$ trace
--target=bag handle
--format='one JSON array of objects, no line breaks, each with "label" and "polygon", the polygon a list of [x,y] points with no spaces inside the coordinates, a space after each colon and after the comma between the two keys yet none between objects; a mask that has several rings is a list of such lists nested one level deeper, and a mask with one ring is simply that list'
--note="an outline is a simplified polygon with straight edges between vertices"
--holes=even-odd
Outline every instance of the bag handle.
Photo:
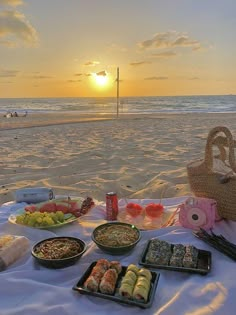
[{"label": "bag handle", "polygon": [[227,147],[227,140],[226,138],[221,136],[217,136],[213,141],[212,144],[213,145],[217,146],[220,153],[219,155],[215,155],[216,158],[220,158],[223,162],[225,162],[227,158],[227,153],[225,147],[226,145]]},{"label": "bag handle", "polygon": [[[209,172],[213,171],[212,170],[213,164],[213,145],[216,144],[220,150],[221,154],[221,159],[222,157],[226,160],[225,152],[222,146],[227,144],[229,148],[229,162],[230,166],[235,173],[236,171],[236,167],[234,150],[235,142],[233,139],[232,135],[228,128],[223,126],[218,126],[214,128],[209,132],[205,149],[205,164]],[[226,136],[227,137],[216,137],[219,132],[223,132]]]}]

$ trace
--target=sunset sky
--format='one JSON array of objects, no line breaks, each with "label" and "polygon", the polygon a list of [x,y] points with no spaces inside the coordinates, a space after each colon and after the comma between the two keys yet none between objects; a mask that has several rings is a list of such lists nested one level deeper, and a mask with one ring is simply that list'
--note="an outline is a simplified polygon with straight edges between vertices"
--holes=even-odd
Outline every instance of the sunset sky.
[{"label": "sunset sky", "polygon": [[236,94],[236,0],[231,0],[0,0],[0,97],[71,97],[116,96],[116,69],[120,68],[120,96],[196,95]]}]

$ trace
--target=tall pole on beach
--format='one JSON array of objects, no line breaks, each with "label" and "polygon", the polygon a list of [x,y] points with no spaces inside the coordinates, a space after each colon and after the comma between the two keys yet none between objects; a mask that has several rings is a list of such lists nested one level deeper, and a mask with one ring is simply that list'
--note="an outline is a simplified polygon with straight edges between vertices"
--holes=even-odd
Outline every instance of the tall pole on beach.
[{"label": "tall pole on beach", "polygon": [[119,115],[119,66],[117,69],[117,80],[116,78],[117,84],[117,119]]}]

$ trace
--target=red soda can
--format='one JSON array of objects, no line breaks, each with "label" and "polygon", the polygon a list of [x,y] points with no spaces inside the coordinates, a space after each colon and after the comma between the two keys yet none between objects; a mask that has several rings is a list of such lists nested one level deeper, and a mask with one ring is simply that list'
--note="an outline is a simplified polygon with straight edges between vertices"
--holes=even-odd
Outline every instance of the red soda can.
[{"label": "red soda can", "polygon": [[117,219],[118,211],[118,198],[116,193],[114,192],[109,192],[107,193],[106,194],[106,210],[107,220],[112,221],[116,220]]}]

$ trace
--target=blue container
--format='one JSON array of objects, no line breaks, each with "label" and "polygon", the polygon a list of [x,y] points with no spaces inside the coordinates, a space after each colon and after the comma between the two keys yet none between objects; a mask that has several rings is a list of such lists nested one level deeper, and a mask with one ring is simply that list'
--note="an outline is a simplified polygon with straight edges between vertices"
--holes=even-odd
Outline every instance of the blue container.
[{"label": "blue container", "polygon": [[15,195],[15,200],[18,204],[20,202],[33,203],[37,203],[46,201],[50,200],[54,198],[54,194],[52,189],[51,188],[41,187],[36,187],[34,188],[26,188],[17,190],[14,195]]}]

